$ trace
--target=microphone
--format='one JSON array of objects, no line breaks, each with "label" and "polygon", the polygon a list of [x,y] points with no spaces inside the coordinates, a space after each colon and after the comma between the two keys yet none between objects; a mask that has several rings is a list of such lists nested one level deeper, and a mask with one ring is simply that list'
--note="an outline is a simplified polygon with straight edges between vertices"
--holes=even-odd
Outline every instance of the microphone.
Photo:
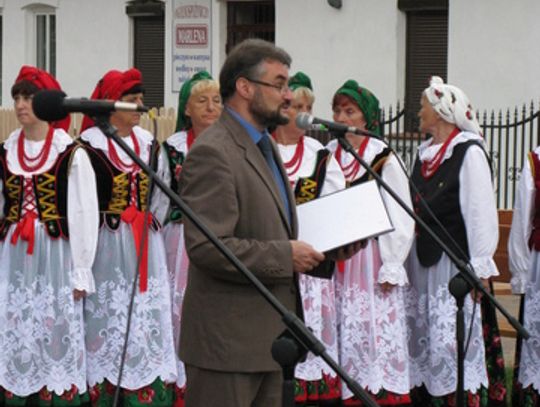
[{"label": "microphone", "polygon": [[297,114],[296,125],[298,128],[307,130],[309,129],[313,129],[313,126],[324,126],[328,130],[334,132],[339,136],[339,134],[350,133],[356,134],[379,139],[383,140],[383,137],[372,132],[365,130],[358,129],[358,128],[318,118],[304,112]]},{"label": "microphone", "polygon": [[41,120],[51,122],[60,120],[64,118],[71,112],[80,112],[92,116],[109,113],[115,111],[142,112],[147,112],[149,108],[138,104],[118,101],[94,100],[86,98],[67,98],[64,92],[57,90],[40,90],[34,96],[32,102],[32,107],[35,115]]}]

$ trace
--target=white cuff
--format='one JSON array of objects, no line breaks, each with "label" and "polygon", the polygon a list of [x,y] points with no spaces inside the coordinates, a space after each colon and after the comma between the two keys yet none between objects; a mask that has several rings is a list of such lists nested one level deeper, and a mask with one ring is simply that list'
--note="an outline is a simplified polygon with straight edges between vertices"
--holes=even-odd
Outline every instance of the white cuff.
[{"label": "white cuff", "polygon": [[513,276],[510,281],[511,286],[513,295],[514,294],[524,294],[525,292],[526,284],[527,282],[526,273],[520,273]]},{"label": "white cuff", "polygon": [[95,292],[95,284],[91,268],[75,268],[72,274],[73,288],[79,290],[84,291],[88,294],[91,294]]},{"label": "white cuff", "polygon": [[492,257],[479,257],[473,258],[470,262],[478,278],[487,279],[499,275],[497,267]]},{"label": "white cuff", "polygon": [[385,263],[380,267],[377,283],[389,283],[394,285],[403,286],[408,285],[408,280],[407,273],[403,265],[398,263],[389,264]]}]

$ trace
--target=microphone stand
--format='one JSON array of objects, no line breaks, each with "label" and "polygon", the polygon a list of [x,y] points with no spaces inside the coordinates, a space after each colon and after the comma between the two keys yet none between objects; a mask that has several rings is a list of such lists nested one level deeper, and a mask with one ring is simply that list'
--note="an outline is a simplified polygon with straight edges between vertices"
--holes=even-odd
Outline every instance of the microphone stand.
[{"label": "microphone stand", "polygon": [[[105,136],[115,141],[129,156],[151,179],[181,210],[184,215],[202,232],[215,247],[237,270],[243,274],[273,308],[280,314],[289,334],[303,347],[310,350],[314,354],[321,357],[336,373],[346,384],[356,397],[369,407],[378,407],[377,403],[329,356],[324,346],[297,316],[277,300],[273,295],[257,278],[232,252],[229,248],[220,241],[210,229],[199,220],[197,216],[165,182],[143,161],[138,156],[118,135],[115,127],[110,124],[108,115],[99,115],[95,116],[95,122]],[[284,405],[290,406],[290,401],[283,400]],[[294,403],[294,392],[292,402]]]},{"label": "microphone stand", "polygon": [[[457,376],[456,407],[464,407],[464,363],[465,355],[464,348],[465,330],[463,306],[466,295],[472,289],[478,290],[489,299],[489,300],[505,317],[509,322],[523,338],[528,339],[529,335],[523,326],[513,317],[508,312],[485,288],[468,262],[461,259],[448,247],[428,225],[410,208],[403,201],[371,166],[360,157],[346,138],[343,132],[335,133],[342,148],[351,154],[366,170],[377,182],[399,205],[407,214],[413,218],[416,223],[420,225],[446,254],[457,268],[458,272],[449,283],[449,289],[451,293],[456,299],[458,310],[456,314],[457,363]],[[372,136],[371,133],[358,130],[356,134],[363,134],[367,136]]]}]

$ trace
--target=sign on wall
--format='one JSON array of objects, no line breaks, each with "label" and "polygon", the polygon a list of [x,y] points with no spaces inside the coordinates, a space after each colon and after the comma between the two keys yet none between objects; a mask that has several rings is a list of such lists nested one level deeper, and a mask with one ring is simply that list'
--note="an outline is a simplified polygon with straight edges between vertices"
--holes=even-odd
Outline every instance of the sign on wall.
[{"label": "sign on wall", "polygon": [[202,70],[211,71],[211,0],[173,0],[173,27],[172,32],[173,36],[172,47],[173,45],[172,65],[172,91],[179,92],[182,85],[186,80],[190,79],[193,74]]}]

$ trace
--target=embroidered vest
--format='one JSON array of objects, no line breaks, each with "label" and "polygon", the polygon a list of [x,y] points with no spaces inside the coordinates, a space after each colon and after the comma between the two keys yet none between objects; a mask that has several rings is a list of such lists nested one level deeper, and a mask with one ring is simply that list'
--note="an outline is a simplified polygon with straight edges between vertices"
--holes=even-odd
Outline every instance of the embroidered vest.
[{"label": "embroidered vest", "polygon": [[317,152],[316,161],[314,171],[309,177],[302,177],[297,180],[294,193],[295,199],[297,205],[310,201],[319,197],[321,193],[322,187],[325,179],[327,166],[330,153],[327,149],[322,149]]},{"label": "embroidered vest", "polygon": [[[172,146],[165,141],[162,145],[168,158],[169,166],[171,177],[170,187],[175,193],[179,194],[179,178],[185,158],[184,153],[178,151]],[[179,207],[171,201],[169,209],[166,218],[165,223],[171,222],[176,223],[181,223],[183,219],[182,217],[182,213]]]},{"label": "embroidered vest", "polygon": [[535,198],[535,204],[534,215],[532,221],[532,231],[529,240],[529,247],[536,251],[540,251],[540,183],[540,161],[536,153],[532,152],[529,152],[528,156],[531,167],[534,182],[536,191]]},{"label": "embroidered vest", "polygon": [[[130,180],[131,174],[123,172],[116,168],[109,160],[107,156],[102,150],[94,148],[86,141],[82,140],[81,142],[88,153],[96,176],[100,216],[100,228],[105,224],[112,230],[117,230],[120,224],[120,218],[122,213],[130,204],[133,193]],[[142,211],[146,211],[146,203],[149,192],[150,179],[143,171],[139,171],[134,177],[135,188],[136,192],[135,202],[138,209]],[[153,231],[159,229],[159,225],[156,219],[153,217],[152,227]],[[154,162],[156,165],[159,152],[159,148],[155,148],[154,153],[155,157]]]},{"label": "embroidered vest", "polygon": [[[455,145],[451,158],[444,161],[430,179],[425,179],[421,174],[421,162],[419,158],[416,159],[412,175],[412,180],[420,193],[435,215],[469,260],[469,250],[465,225],[461,210],[459,198],[460,187],[459,180],[459,174],[467,149],[473,145],[481,145],[475,139]],[[428,267],[435,265],[440,259],[442,255],[442,250],[432,238],[421,227],[417,226],[416,231],[416,250],[421,266]],[[412,191],[414,209],[417,214],[451,250],[457,251],[456,247],[432,218],[425,208],[417,195]]]},{"label": "embroidered vest", "polygon": [[[67,147],[65,151],[60,153],[52,167],[45,172],[31,176],[39,220],[44,224],[47,234],[52,238],[69,238],[67,214],[68,175],[72,154],[80,145],[76,142]],[[0,221],[0,240],[4,240],[9,231],[10,227],[21,219],[23,195],[24,176],[13,174],[9,169],[7,165],[6,151],[3,144],[0,144],[0,178],[4,184],[3,193],[5,202],[3,210],[4,217]]]},{"label": "embroidered vest", "polygon": [[[373,160],[369,164],[372,169],[379,175],[383,174],[382,173],[382,169],[391,152],[391,148],[384,148],[382,152],[375,156]],[[366,171],[361,177],[347,184],[347,186],[352,186],[360,184],[368,181],[374,178]]]}]

